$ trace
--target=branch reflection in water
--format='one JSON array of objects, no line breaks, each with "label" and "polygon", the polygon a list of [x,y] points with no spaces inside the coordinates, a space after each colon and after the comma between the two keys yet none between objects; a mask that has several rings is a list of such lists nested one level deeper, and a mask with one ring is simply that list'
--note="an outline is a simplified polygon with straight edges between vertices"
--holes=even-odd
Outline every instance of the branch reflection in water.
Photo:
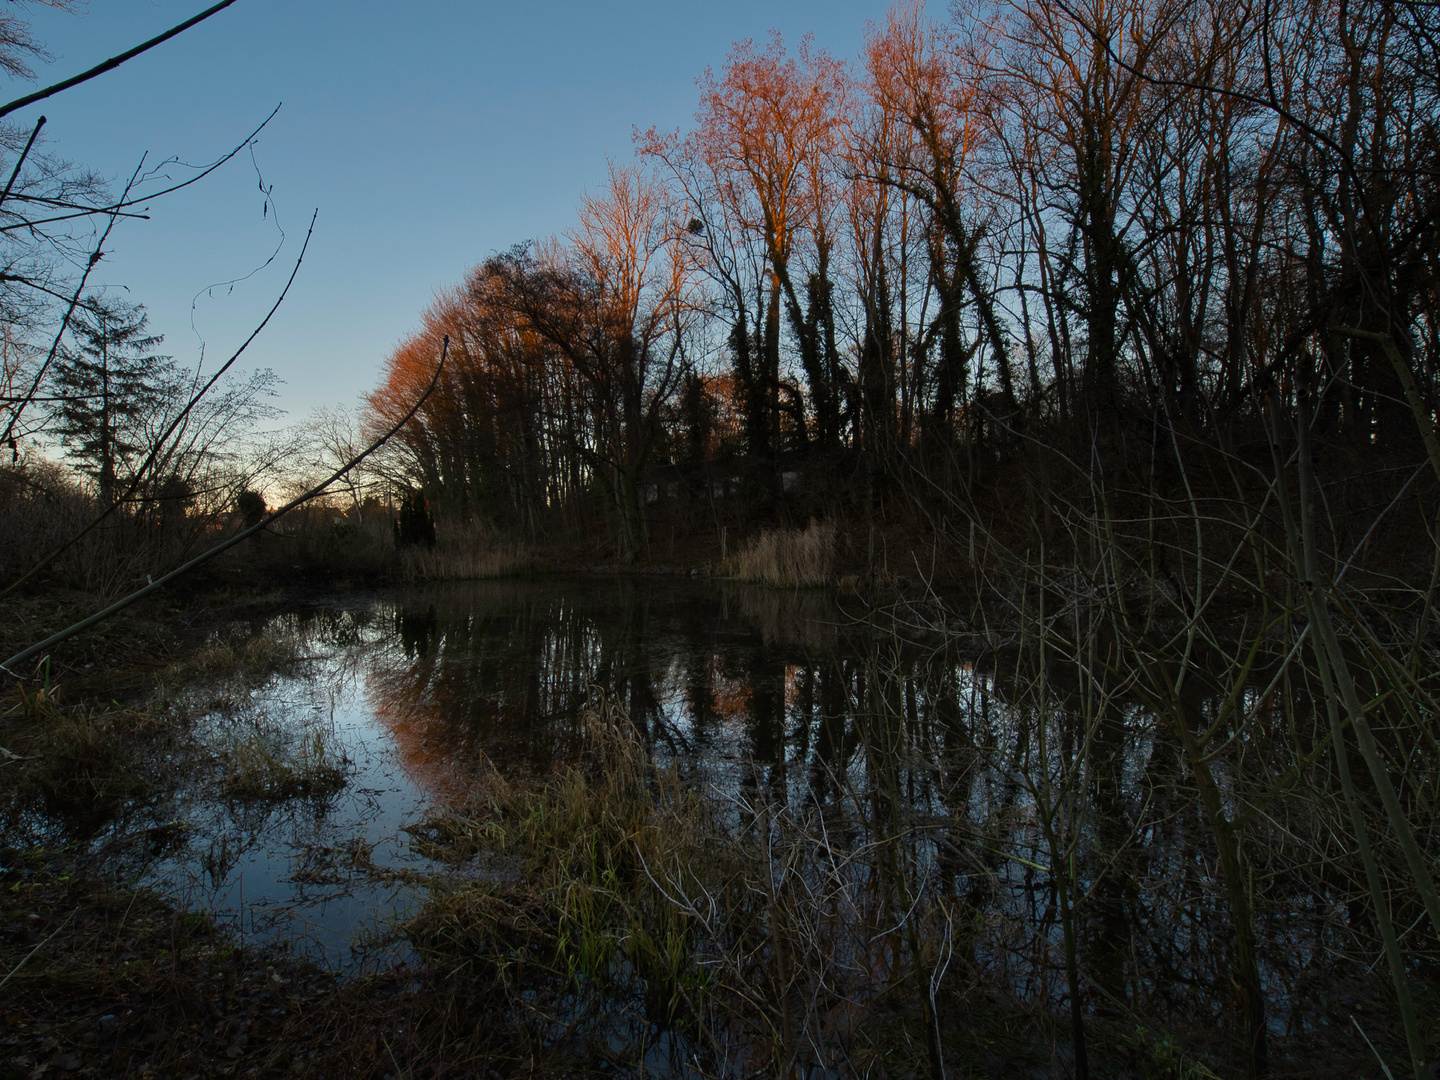
[{"label": "branch reflection in water", "polygon": [[[416,857],[400,827],[467,809],[492,783],[538,791],[569,769],[593,767],[594,703],[625,723],[653,773],[709,800],[708,822],[735,838],[771,836],[812,903],[862,919],[831,942],[825,970],[789,985],[798,1000],[776,1036],[791,1062],[801,1045],[836,1048],[886,994],[905,985],[930,1030],[977,992],[1044,1015],[1063,1016],[1078,985],[1090,1023],[1110,1024],[1163,1058],[1170,1043],[1155,1030],[1197,1033],[1235,1028],[1232,921],[1210,831],[1175,732],[1119,687],[1038,668],[1022,642],[986,643],[916,629],[925,619],[859,618],[834,596],[662,579],[596,578],[543,583],[477,582],[326,601],[274,619],[268,632],[304,640],[310,667],[263,688],[249,707],[294,719],[328,701],[357,775],[318,815],[268,810],[238,847],[278,849],[266,835],[284,833],[291,861],[269,887],[273,896],[323,880],[296,851],[406,876],[437,865]],[[1303,807],[1284,825],[1249,824],[1270,862],[1257,870],[1253,913],[1269,1024],[1275,1037],[1334,1026],[1349,1002],[1370,1000],[1343,889],[1310,872]],[[425,895],[412,889],[396,900],[365,894],[381,914],[417,910]],[[1244,781],[1216,763],[1212,770],[1225,800]],[[647,869],[659,896],[680,882],[667,868]],[[778,963],[785,950],[770,923],[765,953]],[[1220,700],[1193,702],[1199,720],[1214,720]],[[1337,998],[1313,992],[1319,982],[1344,990]],[[688,947],[721,950],[720,936]]]}]

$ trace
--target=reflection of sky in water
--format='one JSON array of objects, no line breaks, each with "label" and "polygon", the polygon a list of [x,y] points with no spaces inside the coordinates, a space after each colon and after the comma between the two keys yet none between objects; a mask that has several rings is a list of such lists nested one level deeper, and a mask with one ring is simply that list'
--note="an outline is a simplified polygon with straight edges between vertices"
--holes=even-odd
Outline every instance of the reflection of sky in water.
[{"label": "reflection of sky in water", "polygon": [[[989,670],[897,635],[862,630],[824,596],[670,580],[593,579],[539,583],[470,583],[350,597],[302,608],[271,620],[267,633],[297,642],[305,661],[253,689],[236,676],[197,682],[181,694],[218,761],[234,740],[260,735],[280,751],[293,752],[318,733],[331,758],[348,758],[349,782],[330,798],[242,804],[219,797],[220,765],[198,768],[174,801],[152,809],[152,824],[171,814],[189,827],[184,842],[148,865],[142,879],[252,935],[286,941],[337,966],[355,963],[351,941],[422,902],[424,886],[380,883],[359,870],[436,871],[410,851],[404,829],[438,803],[463,800],[477,771],[538,779],[575,758],[584,746],[579,714],[598,691],[624,707],[662,767],[675,764],[688,780],[729,800],[731,822],[745,821],[744,804],[780,803],[820,815],[844,851],[862,849],[886,802],[904,807],[914,868],[930,888],[948,889],[977,916],[969,961],[1020,1000],[1045,995],[1059,1008],[1064,989],[1037,964],[1037,941],[1059,946],[1039,795],[1044,786],[1072,791],[1078,843],[1073,864],[1086,891],[1085,960],[1112,995],[1161,991],[1186,1015],[1221,1014],[1220,998],[1205,988],[1230,934],[1213,858],[1175,746],[1135,702],[1048,682],[1043,709],[992,656]],[[1273,901],[1265,914],[1265,976],[1275,1023],[1287,1022],[1288,984],[1304,982],[1310,962],[1332,948],[1336,898],[1305,891]],[[1233,807],[1235,779],[1223,761],[1213,766],[1223,799]],[[366,953],[377,962],[405,953],[401,944]]]},{"label": "reflection of sky in water", "polygon": [[[346,599],[277,617],[266,632],[295,639],[306,660],[257,688],[224,679],[198,684],[180,695],[203,714],[196,731],[221,761],[237,741],[259,738],[283,757],[319,733],[330,757],[348,759],[349,781],[340,792],[325,798],[243,803],[216,797],[221,771],[202,771],[183,786],[173,811],[187,827],[186,841],[148,865],[143,879],[186,906],[211,912],[246,938],[293,941],[295,948],[342,966],[353,962],[352,938],[413,907],[424,895],[420,886],[378,883],[360,868],[359,854],[381,870],[430,871],[438,868],[412,853],[402,827],[417,822],[434,803],[464,799],[470,776],[491,764],[507,773],[542,775],[578,751],[575,719],[597,690],[616,697],[638,718],[659,763],[680,762],[688,775],[732,794],[763,776],[774,793],[804,798],[808,775],[800,760],[786,767],[799,719],[799,667],[815,649],[832,650],[837,614],[822,597],[802,593],[799,604],[763,594],[747,609],[713,587],[581,582],[549,587],[488,583]],[[768,719],[756,725],[756,694]]]},{"label": "reflection of sky in water", "polygon": [[338,793],[324,798],[299,798],[277,803],[216,800],[214,775],[200,778],[181,794],[178,817],[189,826],[188,843],[152,865],[146,879],[188,907],[208,910],[243,938],[293,940],[297,949],[341,966],[351,961],[350,944],[357,931],[378,925],[377,918],[402,913],[417,901],[417,890],[400,884],[378,884],[360,869],[356,856],[364,853],[380,869],[421,870],[432,868],[410,852],[401,827],[417,820],[429,804],[429,797],[405,770],[390,733],[376,721],[365,700],[363,687],[347,663],[349,647],[313,642],[301,675],[280,677],[203,719],[199,733],[210,746],[222,748],[260,728],[295,742],[321,731],[330,757],[348,759],[348,781]]},{"label": "reflection of sky in water", "polygon": [[[1111,995],[1162,993],[1185,1015],[1220,1015],[1226,983],[1207,989],[1230,932],[1209,844],[1175,744],[1135,702],[1048,682],[1043,709],[994,656],[979,670],[967,658],[856,625],[823,595],[736,588],[707,582],[597,578],[567,581],[470,583],[337,598],[276,616],[264,629],[305,658],[255,686],[243,673],[201,677],[175,694],[214,759],[202,755],[178,791],[102,827],[92,846],[122,850],[130,873],[189,907],[207,909],[247,940],[283,941],[331,965],[347,967],[406,955],[403,943],[374,944],[374,936],[424,900],[424,884],[403,884],[400,874],[443,870],[412,853],[404,830],[438,804],[464,799],[478,772],[537,779],[575,759],[585,745],[580,714],[597,692],[624,707],[660,765],[728,801],[725,820],[744,825],[748,806],[783,804],[822,823],[863,886],[868,872],[862,855],[892,807],[903,807],[909,857],[919,880],[975,914],[969,961],[1018,999],[1046,997],[1059,1008],[1064,987],[1052,978],[1059,942],[1040,804],[1044,785],[1074,792],[1075,870],[1087,892],[1083,958]],[[1338,945],[1339,897],[1305,888],[1272,899],[1264,919],[1264,975],[1275,1023],[1288,1022],[1289,990]],[[291,761],[318,737],[328,761],[346,760],[349,782],[329,797],[246,803],[223,797],[225,762],[237,744],[256,740]],[[1223,799],[1233,806],[1236,781],[1225,761],[1213,768]],[[26,822],[45,844],[60,826],[37,820]]]}]

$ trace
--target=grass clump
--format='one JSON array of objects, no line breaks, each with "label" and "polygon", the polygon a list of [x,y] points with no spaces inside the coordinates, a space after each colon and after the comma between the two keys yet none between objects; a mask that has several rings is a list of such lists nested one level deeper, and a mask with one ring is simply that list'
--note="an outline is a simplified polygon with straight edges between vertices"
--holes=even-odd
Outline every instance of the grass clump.
[{"label": "grass clump", "polygon": [[5,779],[10,790],[11,810],[38,800],[47,813],[61,819],[80,832],[88,832],[129,804],[147,798],[150,786],[140,749],[161,734],[159,721],[143,712],[117,707],[64,707],[47,688],[30,692],[21,687],[17,702],[6,716]]},{"label": "grass clump", "polygon": [[694,966],[695,926],[683,911],[667,902],[648,872],[649,863],[702,862],[713,868],[725,865],[702,800],[681,788],[675,773],[653,769],[624,715],[603,707],[587,714],[588,764],[565,771],[539,790],[517,788],[495,774],[465,809],[440,814],[412,830],[416,849],[433,858],[472,864],[475,876],[435,886],[429,906],[406,928],[428,962],[454,970],[457,956],[466,979],[485,983],[518,1013],[519,1030],[543,1045],[559,1038],[550,1009],[561,1000],[570,999],[568,1026],[580,1029],[605,1027],[603,1014],[618,1003],[630,1036],[647,1025],[693,1027],[707,981]]},{"label": "grass clump", "polygon": [[276,733],[257,728],[229,740],[220,753],[222,768],[221,789],[225,797],[240,802],[281,802],[296,797],[327,798],[344,788],[349,776],[352,763],[333,737],[320,728],[312,728],[292,739],[283,739]]},{"label": "grass clump", "polygon": [[926,1067],[926,1008],[959,984],[934,978],[936,942],[953,940],[942,905],[913,891],[902,842],[880,843],[802,812],[754,797],[723,799],[687,786],[679,770],[650,763],[636,730],[620,709],[603,701],[586,712],[585,759],[537,789],[522,789],[493,774],[475,801],[411,829],[415,846],[428,856],[466,864],[470,874],[435,882],[427,907],[405,927],[422,959],[506,1020],[492,1025],[494,1052],[578,1068],[636,1068],[659,1052],[705,1075],[803,1075],[834,1070],[899,1075]]},{"label": "grass clump", "polygon": [[432,549],[417,547],[407,548],[400,553],[401,575],[408,581],[474,580],[506,577],[524,572],[534,565],[534,557],[520,545],[506,544],[495,547],[477,548],[443,545]]},{"label": "grass clump", "polygon": [[293,665],[301,655],[301,646],[293,636],[268,630],[241,638],[234,639],[217,635],[186,658],[167,667],[164,672],[165,678],[174,680],[199,675],[214,677],[243,673],[251,675],[261,675]]},{"label": "grass clump", "polygon": [[831,579],[836,532],[834,523],[812,521],[805,530],[779,529],[762,531],[734,556],[731,562],[731,570],[738,580],[780,587],[816,587],[826,585]]}]

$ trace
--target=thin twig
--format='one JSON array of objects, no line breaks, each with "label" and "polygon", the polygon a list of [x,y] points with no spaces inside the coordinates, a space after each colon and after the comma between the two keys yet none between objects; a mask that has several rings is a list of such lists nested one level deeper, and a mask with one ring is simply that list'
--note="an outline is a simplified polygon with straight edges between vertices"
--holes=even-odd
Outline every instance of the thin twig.
[{"label": "thin twig", "polygon": [[1,990],[8,982],[42,947],[64,930],[75,914],[73,909],[57,929],[31,949],[0,982]]},{"label": "thin twig", "polygon": [[[27,398],[32,397],[37,393],[43,379],[59,348],[86,286],[90,274],[103,257],[105,244],[120,215],[111,211],[108,224],[87,260],[85,270],[69,301],[65,314],[55,335],[45,360],[39,367],[28,391]],[[0,439],[0,444],[8,443],[23,413],[26,402],[22,401],[15,408]],[[126,196],[134,186],[144,166],[145,158],[143,154],[140,162],[125,188]]]},{"label": "thin twig", "polygon": [[175,431],[186,419],[202,398],[229,369],[263,330],[285,299],[303,262],[315,225],[318,209],[314,215],[295,265],[281,293],[264,318],[231,356],[190,399],[155,442],[148,456],[135,472],[128,488],[111,502],[109,506],[60,546],[54,549],[23,575],[0,592],[1,601],[33,578],[86,535],[101,524],[122,505],[129,501]]}]

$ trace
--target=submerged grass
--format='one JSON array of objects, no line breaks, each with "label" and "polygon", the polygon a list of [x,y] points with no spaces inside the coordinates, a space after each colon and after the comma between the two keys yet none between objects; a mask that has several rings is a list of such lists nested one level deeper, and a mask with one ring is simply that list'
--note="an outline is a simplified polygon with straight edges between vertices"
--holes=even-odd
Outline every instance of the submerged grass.
[{"label": "submerged grass", "polygon": [[20,687],[17,701],[5,715],[0,731],[4,736],[3,775],[12,805],[40,803],[47,814],[65,821],[78,832],[87,832],[127,803],[145,799],[152,784],[141,763],[141,746],[169,736],[164,721],[146,712],[122,707],[63,706],[54,692],[44,689],[30,692]]},{"label": "submerged grass", "polygon": [[306,732],[297,740],[281,742],[264,732],[254,731],[230,738],[220,751],[223,773],[221,791],[225,797],[242,802],[279,802],[300,797],[323,799],[340,791],[347,782],[351,767],[351,761],[333,739],[317,728]]},{"label": "submerged grass", "polygon": [[223,674],[245,669],[268,669],[295,660],[296,650],[294,641],[282,635],[263,633],[252,636],[242,642],[214,641],[200,650],[179,670],[205,674]]}]

